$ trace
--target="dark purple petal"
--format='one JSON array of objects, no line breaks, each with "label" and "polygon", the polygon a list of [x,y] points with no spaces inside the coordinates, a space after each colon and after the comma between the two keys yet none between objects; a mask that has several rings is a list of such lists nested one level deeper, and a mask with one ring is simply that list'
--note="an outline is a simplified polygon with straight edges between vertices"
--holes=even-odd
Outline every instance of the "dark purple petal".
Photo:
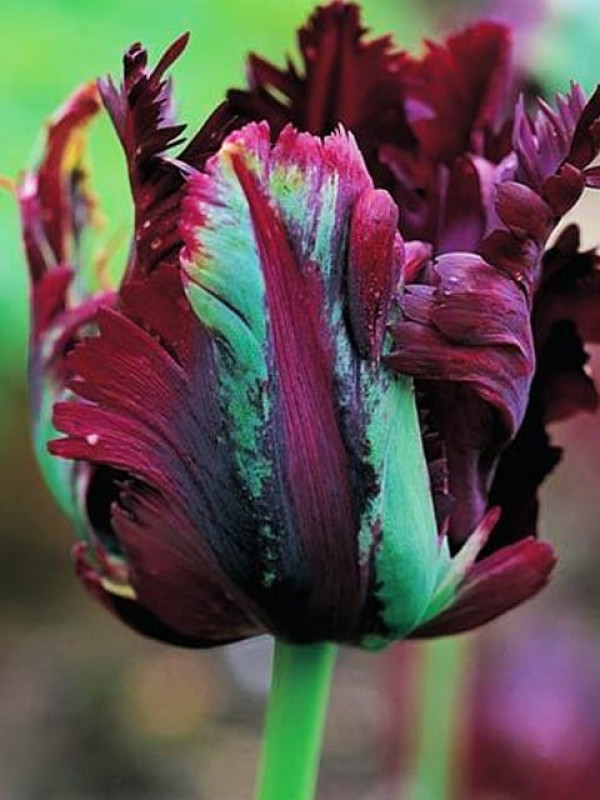
[{"label": "dark purple petal", "polygon": [[498,411],[508,437],[514,434],[524,414],[528,388],[533,368],[533,345],[528,321],[529,313],[526,300],[519,288],[504,272],[495,269],[473,253],[441,255],[428,270],[429,285],[415,284],[407,286],[405,296],[401,301],[404,319],[393,328],[395,346],[387,360],[394,369],[422,379],[447,381],[463,383]]},{"label": "dark purple petal", "polygon": [[551,444],[546,428],[549,423],[568,418],[577,413],[597,411],[599,403],[598,392],[587,366],[588,358],[583,345],[584,341],[595,341],[594,337],[600,329],[600,305],[598,301],[598,257],[594,251],[578,252],[579,234],[576,226],[569,226],[545,255],[538,290],[534,298],[533,325],[536,344],[536,371],[529,395],[526,415],[516,437],[501,455],[490,492],[489,503],[502,505],[503,514],[490,545],[496,548],[516,540],[524,535],[537,535],[538,493],[541,483],[560,461],[562,451]]},{"label": "dark purple petal", "polygon": [[600,88],[587,103],[584,94],[578,84],[573,84],[569,93],[556,98],[556,110],[541,101],[537,116],[532,120],[525,111],[523,101],[517,106],[513,136],[514,147],[518,162],[517,180],[527,185],[548,201],[557,216],[563,215],[576,201],[581,194],[585,185],[585,175],[582,171],[594,158],[600,148]]},{"label": "dark purple petal", "polygon": [[566,321],[573,323],[583,340],[590,343],[600,343],[600,259],[595,250],[579,251],[580,236],[576,226],[569,226],[557,240],[555,244],[545,255],[534,307],[534,333],[539,346],[546,340],[557,322]]}]

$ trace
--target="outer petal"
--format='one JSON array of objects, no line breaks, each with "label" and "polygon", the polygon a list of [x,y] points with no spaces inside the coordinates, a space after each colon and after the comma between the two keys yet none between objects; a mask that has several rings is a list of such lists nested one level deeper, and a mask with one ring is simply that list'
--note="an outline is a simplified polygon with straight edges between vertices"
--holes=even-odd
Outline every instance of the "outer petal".
[{"label": "outer petal", "polygon": [[[93,465],[94,459],[86,461],[48,457],[46,442],[57,434],[50,419],[55,401],[68,396],[67,385],[73,378],[72,369],[80,355],[71,363],[67,357],[79,340],[95,331],[99,310],[115,304],[115,293],[103,292],[83,299],[78,295],[79,281],[73,273],[80,268],[80,242],[93,208],[85,187],[85,176],[81,162],[82,128],[99,109],[99,95],[92,84],[77,92],[51,123],[42,164],[38,170],[25,176],[19,189],[26,247],[33,281],[32,309],[33,323],[31,361],[34,413],[41,415],[35,431],[40,461],[62,505],[75,521],[79,535],[85,538],[85,560],[78,549],[78,575],[116,614],[147,634],[182,644],[214,643],[216,626],[221,641],[256,629],[234,606],[233,619],[223,620],[230,598],[215,616],[213,595],[203,595],[205,614],[212,615],[210,625],[198,633],[191,624],[173,630],[138,599],[111,512],[117,516],[123,488],[130,480],[125,472]],[[132,163],[132,177],[143,212],[139,225],[148,235],[148,218],[154,224],[158,189],[160,214],[177,206],[177,189],[182,183],[179,170],[168,171],[157,155],[173,139],[173,128],[164,129],[163,116],[168,99],[168,88],[161,81],[162,71],[181,45],[175,45],[150,77],[145,72],[145,52],[136,47],[130,55],[123,95],[104,86],[118,128]],[[193,356],[189,337],[176,296],[168,292],[154,300],[164,318],[154,328],[164,334],[164,340],[183,362]],[[138,524],[129,515],[121,526],[128,532]],[[156,322],[148,310],[141,314],[142,325]],[[147,552],[150,559],[156,554],[149,535]],[[86,447],[93,447],[97,433],[84,440]],[[171,281],[182,296],[177,274]],[[169,330],[160,326],[169,318]],[[123,385],[129,380],[129,374],[122,376]],[[168,259],[169,250],[158,253]],[[129,301],[135,314],[135,298]]]},{"label": "outer petal", "polygon": [[527,538],[511,546],[505,547],[472,566],[461,583],[451,604],[438,615],[423,623],[410,634],[415,638],[456,634],[479,626],[502,614],[533,596],[547,583],[555,563],[555,558],[549,545]]},{"label": "outer petal", "polygon": [[[263,578],[265,602],[273,615],[295,608],[284,630],[288,636],[360,641],[371,647],[405,634],[421,615],[433,589],[441,563],[411,384],[379,364],[380,316],[386,316],[390,292],[403,256],[395,244],[395,212],[389,196],[374,191],[353,140],[341,132],[321,141],[286,127],[271,151],[268,127],[251,125],[232,135],[204,173],[192,178],[184,212],[186,290],[196,313],[215,337],[220,390],[231,450],[236,453],[238,476],[266,523],[254,549],[270,555]],[[408,458],[420,460],[421,469],[405,470]],[[415,492],[426,499],[415,514]],[[348,231],[350,251],[345,263]]]},{"label": "outer petal", "polygon": [[162,264],[168,263],[176,265],[181,244],[177,222],[187,163],[200,168],[208,156],[216,151],[228,132],[240,123],[224,105],[217,109],[179,155],[177,162],[168,158],[168,152],[181,143],[185,125],[174,122],[171,82],[164,73],[181,54],[187,44],[187,33],[173,42],[153,69],[149,69],[147,51],[137,42],[124,55],[124,79],[118,88],[110,77],[99,81],[98,86],[104,103],[120,139],[126,156],[135,211],[135,233],[125,280],[148,274]]},{"label": "outer petal", "polygon": [[[166,266],[142,283],[131,282],[121,293],[121,312],[102,310],[98,316],[99,335],[86,340],[71,352],[68,363],[74,376],[69,384],[79,399],[58,404],[55,408],[54,425],[69,437],[50,444],[52,454],[112,469],[108,482],[90,482],[85,503],[93,530],[124,556],[132,599],[185,639],[218,642],[258,631],[258,624],[252,620],[249,606],[223,574],[206,541],[205,531],[217,519],[233,527],[244,526],[243,513],[228,490],[226,466],[215,447],[213,431],[219,427],[212,397],[211,362],[208,338],[186,306],[176,271]],[[226,507],[229,515],[220,513]]]}]

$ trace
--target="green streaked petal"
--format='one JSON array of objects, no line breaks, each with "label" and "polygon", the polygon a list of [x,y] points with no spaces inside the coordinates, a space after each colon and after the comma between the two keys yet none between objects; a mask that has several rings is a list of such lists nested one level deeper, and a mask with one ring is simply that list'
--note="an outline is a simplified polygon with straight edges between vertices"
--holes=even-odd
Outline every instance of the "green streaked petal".
[{"label": "green streaked petal", "polygon": [[375,649],[403,637],[415,626],[423,614],[433,593],[443,553],[438,540],[437,528],[416,409],[413,383],[410,378],[394,375],[386,371],[378,382],[371,382],[366,398],[368,419],[366,435],[369,450],[368,459],[378,479],[378,491],[371,499],[362,517],[360,533],[363,555],[375,546],[375,571],[376,593],[383,606],[382,619],[389,632],[386,637],[368,637],[362,644]]}]

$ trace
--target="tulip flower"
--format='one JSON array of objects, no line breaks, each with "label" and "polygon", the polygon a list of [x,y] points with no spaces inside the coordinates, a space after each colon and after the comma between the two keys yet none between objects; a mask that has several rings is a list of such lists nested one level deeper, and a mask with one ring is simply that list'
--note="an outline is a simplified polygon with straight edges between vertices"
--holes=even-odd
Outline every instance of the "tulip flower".
[{"label": "tulip flower", "polygon": [[[484,23],[456,35],[416,59],[395,50],[388,38],[368,40],[355,5],[336,2],[318,9],[298,35],[303,64],[281,70],[254,56],[250,59],[250,88],[232,92],[189,143],[181,148],[183,127],[174,120],[167,70],[186,45],[187,36],[175,42],[152,69],[140,44],[126,52],[121,86],[107,79],[79,90],[51,121],[41,162],[21,180],[19,194],[32,286],[31,382],[37,447],[44,470],[80,534],[74,555],[77,573],[90,591],[122,620],[146,635],[184,646],[207,647],[267,632],[294,644],[341,642],[375,649],[399,638],[452,633],[482,624],[534,594],[546,583],[555,561],[550,547],[537,539],[531,511],[539,482],[555,457],[544,436],[560,377],[571,374],[570,409],[596,404],[591,385],[582,401],[582,336],[597,331],[595,259],[574,249],[574,233],[544,257],[549,233],[599,174],[590,164],[600,148],[600,93],[587,100],[576,84],[552,109],[542,102],[536,115],[512,103],[509,34],[502,26]],[[83,129],[102,106],[108,111],[126,155],[136,224],[123,280],[115,290],[87,293],[82,286],[82,243],[93,212],[81,150]],[[525,482],[502,465],[523,447],[535,463]],[[552,354],[568,337],[571,345],[559,365]],[[549,356],[536,373],[535,347]],[[538,342],[533,324],[546,324]]]},{"label": "tulip flower", "polygon": [[[118,615],[143,632],[178,643],[201,647],[268,631],[296,641],[330,640],[377,645],[411,633],[448,632],[481,623],[538,590],[549,574],[554,557],[520,520],[489,540],[490,557],[476,560],[495,520],[489,494],[503,507],[514,505],[514,494],[502,488],[502,451],[518,433],[529,402],[534,360],[531,320],[545,296],[543,256],[546,237],[597,172],[586,168],[598,149],[599,96],[587,103],[576,85],[553,112],[544,104],[533,122],[520,105],[515,112],[513,146],[502,132],[509,40],[503,27],[482,24],[430,49],[421,61],[394,52],[386,39],[363,42],[356,6],[336,3],[317,11],[300,36],[307,73],[282,72],[254,58],[251,91],[234,93],[176,158],[168,156],[183,130],[171,120],[170,86],[163,76],[187,40],[178,40],[152,71],[138,44],[126,54],[122,88],[106,80],[78,91],[50,126],[42,163],[22,180],[20,193],[26,246],[33,283],[32,383],[38,447],[48,473],[82,534],[74,556],[81,579]],[[92,209],[80,156],[81,129],[104,103],[126,152],[135,207],[135,236],[121,289],[87,295],[78,290],[79,248]],[[412,392],[409,377],[414,377],[438,525],[425,492],[417,517],[409,509],[413,482],[427,483],[417,424],[404,421]],[[570,337],[578,342],[579,305],[591,306],[595,291],[581,290],[571,303]],[[560,268],[571,274],[578,258],[592,264],[570,248]],[[562,324],[560,291],[551,331]],[[64,437],[47,435],[52,424]],[[587,383],[579,362],[574,372]]]}]

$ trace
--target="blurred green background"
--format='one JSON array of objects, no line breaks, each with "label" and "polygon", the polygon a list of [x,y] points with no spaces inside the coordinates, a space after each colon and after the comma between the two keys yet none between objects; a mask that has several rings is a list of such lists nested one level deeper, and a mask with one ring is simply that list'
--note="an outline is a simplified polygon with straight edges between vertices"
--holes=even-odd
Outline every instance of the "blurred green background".
[{"label": "blurred green background", "polygon": [[[25,380],[27,320],[27,284],[13,196],[0,189],[0,636],[0,800],[249,800],[257,752],[267,663],[264,644],[199,654],[176,651],[139,639],[107,617],[80,589],[69,566],[70,530],[41,484],[30,450]],[[154,60],[182,30],[193,32],[189,48],[173,70],[179,113],[193,132],[230,86],[243,83],[245,54],[252,49],[279,62],[294,48],[294,31],[313,6],[310,1],[176,0],[32,0],[25,4],[3,2],[1,20],[0,119],[3,130],[0,151],[0,174],[14,179],[28,161],[45,119],[79,83],[109,72],[119,77],[122,51],[137,39],[147,45]],[[600,462],[600,437],[597,420],[583,419],[556,431],[559,441],[577,442],[545,491],[545,528],[563,556],[561,574],[537,604],[547,610],[568,608],[598,628],[600,540],[597,480]],[[382,765],[380,743],[385,702],[378,688],[379,661],[363,654],[345,653],[336,676],[320,797],[335,800],[375,799]],[[550,87],[565,86],[571,74],[591,86],[590,66],[600,44],[600,32],[586,24],[585,2],[561,12],[556,2],[544,36],[528,40],[528,55],[539,54],[540,75]],[[92,177],[107,221],[97,240],[98,252],[130,224],[131,212],[122,156],[106,120],[96,123],[91,138]],[[476,11],[476,4],[411,3],[394,0],[366,0],[364,17],[375,32],[393,31],[400,46],[414,46],[441,19],[445,26]],[[600,241],[597,201],[576,211],[585,217],[585,242],[591,245]],[[522,611],[495,626],[489,636],[508,638]],[[125,244],[113,259],[116,274]]]}]

